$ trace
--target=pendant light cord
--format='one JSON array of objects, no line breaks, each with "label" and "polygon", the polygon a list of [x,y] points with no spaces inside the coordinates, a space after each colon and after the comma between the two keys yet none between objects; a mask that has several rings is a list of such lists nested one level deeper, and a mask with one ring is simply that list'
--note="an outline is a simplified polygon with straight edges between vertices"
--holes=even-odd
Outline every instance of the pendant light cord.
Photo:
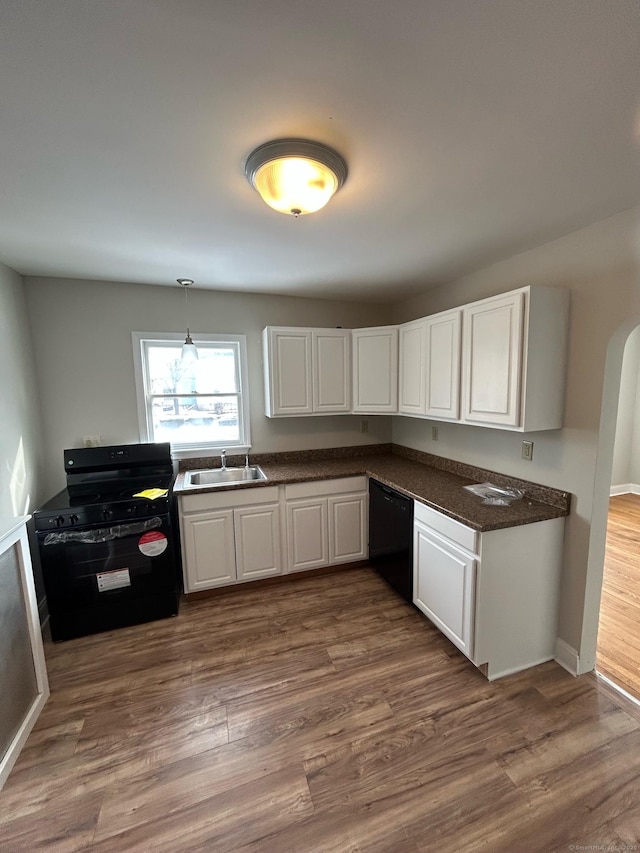
[{"label": "pendant light cord", "polygon": [[184,324],[186,328],[187,332],[187,338],[190,338],[190,333],[188,323],[188,286],[183,284],[185,299],[185,322]]},{"label": "pendant light cord", "polygon": [[197,349],[194,344],[190,335],[190,330],[188,324],[188,299],[187,290],[189,286],[193,284],[193,280],[187,279],[177,279],[178,283],[184,288],[185,294],[185,319],[186,335],[185,342],[182,348],[181,360],[183,361],[187,358],[192,359],[197,359],[198,357]]}]

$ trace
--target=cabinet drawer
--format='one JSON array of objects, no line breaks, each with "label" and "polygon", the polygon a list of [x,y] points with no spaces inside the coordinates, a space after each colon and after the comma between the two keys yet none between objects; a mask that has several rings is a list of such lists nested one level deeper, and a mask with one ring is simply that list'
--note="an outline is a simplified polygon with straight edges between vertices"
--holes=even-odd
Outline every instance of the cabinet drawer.
[{"label": "cabinet drawer", "polygon": [[180,508],[183,513],[196,512],[231,507],[254,505],[266,503],[277,503],[279,496],[279,486],[274,486],[234,489],[229,489],[221,491],[212,491],[196,494],[179,496]]},{"label": "cabinet drawer", "polygon": [[292,484],[285,486],[285,499],[288,500],[346,493],[367,492],[367,476],[352,477]]},{"label": "cabinet drawer", "polygon": [[478,553],[479,543],[479,532],[474,530],[418,501],[414,501],[414,518],[464,548],[473,553]]}]

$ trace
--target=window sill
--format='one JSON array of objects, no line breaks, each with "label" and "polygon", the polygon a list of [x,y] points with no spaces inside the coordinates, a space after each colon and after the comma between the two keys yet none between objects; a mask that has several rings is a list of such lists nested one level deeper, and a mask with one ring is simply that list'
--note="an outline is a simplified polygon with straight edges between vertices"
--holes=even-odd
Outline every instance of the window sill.
[{"label": "window sill", "polygon": [[251,445],[237,445],[229,444],[227,445],[203,445],[198,447],[184,448],[171,448],[171,456],[173,460],[177,460],[207,457],[213,457],[220,456],[221,451],[225,450],[229,456],[238,455],[245,455],[251,449]]}]

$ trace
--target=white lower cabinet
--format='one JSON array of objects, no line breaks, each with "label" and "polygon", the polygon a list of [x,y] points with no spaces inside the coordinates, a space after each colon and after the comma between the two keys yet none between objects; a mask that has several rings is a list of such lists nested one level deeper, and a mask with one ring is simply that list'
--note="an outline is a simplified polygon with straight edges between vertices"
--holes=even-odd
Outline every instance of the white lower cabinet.
[{"label": "white lower cabinet", "polygon": [[185,593],[281,574],[282,568],[279,494],[278,486],[256,490],[240,490],[236,492],[204,493],[180,497],[180,517]]},{"label": "white lower cabinet", "polygon": [[250,580],[280,574],[282,566],[280,540],[280,507],[276,504],[269,504],[234,509],[235,550],[237,575],[237,580]]},{"label": "white lower cabinet", "polygon": [[179,509],[185,593],[189,593],[299,571],[365,560],[368,553],[367,520],[368,482],[365,476],[298,484],[180,495]]},{"label": "white lower cabinet", "polygon": [[366,559],[368,552],[368,545],[367,541],[368,529],[366,482],[365,479],[365,493],[333,495],[328,498],[329,563],[333,565]]},{"label": "white lower cabinet", "polygon": [[182,518],[182,532],[183,561],[187,571],[185,577],[185,591],[189,592],[235,582],[236,576],[235,544],[233,525],[233,509],[219,511],[201,512]]},{"label": "white lower cabinet", "polygon": [[340,479],[288,485],[284,487],[285,495],[287,550],[287,572],[293,572],[366,559],[368,552],[367,529],[367,477],[352,477]]},{"label": "white lower cabinet", "polygon": [[326,566],[329,562],[328,551],[327,502],[326,498],[312,498],[287,501],[286,509],[287,546],[288,560],[288,571],[299,571]]},{"label": "white lower cabinet", "polygon": [[475,599],[476,561],[475,556],[454,545],[417,520],[414,525],[414,547],[415,563],[414,586],[414,603],[468,658],[473,658],[473,621]]},{"label": "white lower cabinet", "polygon": [[556,519],[480,533],[416,501],[414,515],[414,603],[490,680],[522,670],[554,658],[565,518]]}]

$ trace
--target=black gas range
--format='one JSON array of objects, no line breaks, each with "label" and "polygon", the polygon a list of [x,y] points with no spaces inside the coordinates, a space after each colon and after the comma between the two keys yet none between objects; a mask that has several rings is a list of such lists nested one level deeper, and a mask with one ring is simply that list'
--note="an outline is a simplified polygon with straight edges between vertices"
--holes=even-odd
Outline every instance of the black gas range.
[{"label": "black gas range", "polygon": [[63,451],[67,486],[33,515],[48,604],[52,637],[61,640],[175,615],[178,611],[179,567],[177,533],[171,496],[174,475],[169,442],[71,449]]}]

